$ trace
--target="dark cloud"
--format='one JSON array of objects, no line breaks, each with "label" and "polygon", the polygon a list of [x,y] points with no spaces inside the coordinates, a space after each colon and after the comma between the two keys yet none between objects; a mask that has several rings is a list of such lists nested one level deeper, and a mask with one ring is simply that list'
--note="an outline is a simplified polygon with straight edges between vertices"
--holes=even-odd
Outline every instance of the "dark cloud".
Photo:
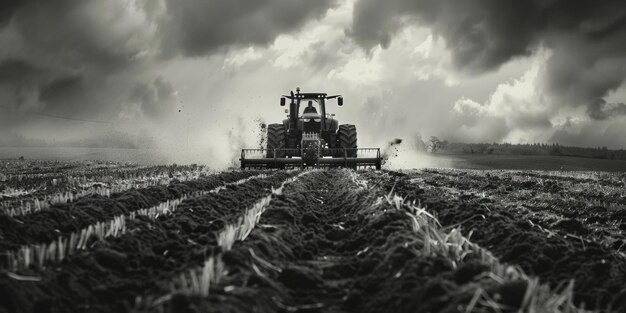
[{"label": "dark cloud", "polygon": [[0,28],[1,28],[7,25],[10,21],[15,12],[20,5],[22,1],[18,0],[3,0],[3,2],[0,6]]},{"label": "dark cloud", "polygon": [[[570,37],[563,40],[584,41],[590,44],[622,38],[626,30],[626,3],[618,0],[589,1],[581,0],[530,0],[526,1],[506,0],[474,0],[466,1],[444,0],[439,1],[423,0],[393,0],[384,2],[373,0],[359,0],[355,6],[354,21],[349,33],[358,43],[368,49],[379,44],[386,48],[395,33],[405,26],[416,23],[433,28],[435,33],[443,37],[453,54],[456,65],[469,70],[483,71],[495,68],[515,57],[528,55],[541,43],[552,46],[560,44],[560,37]],[[622,40],[612,40],[619,51],[604,51],[608,54],[624,52],[626,45]]]},{"label": "dark cloud", "polygon": [[[623,84],[626,78],[626,54],[622,56],[613,55],[623,40],[613,39],[606,42],[577,42],[573,44],[569,43],[554,47],[553,55],[548,61],[545,73],[545,89],[553,97],[554,101],[562,105],[586,106],[590,117],[597,119],[604,119],[602,114],[596,114],[599,108],[607,106],[611,108],[612,104],[606,104],[604,98]],[[605,111],[615,115],[623,115],[624,111],[616,110]],[[623,35],[626,39],[626,31]]]},{"label": "dark cloud", "polygon": [[[86,85],[84,76],[61,69],[43,66],[27,61],[16,59],[0,60],[0,100],[3,106],[17,112],[18,117],[34,113],[43,113],[66,114],[70,116],[80,113],[88,115],[97,111],[92,109],[100,103],[93,101],[97,93],[93,90],[94,85]],[[15,123],[20,121],[12,121]]]},{"label": "dark cloud", "polygon": [[[219,48],[234,45],[267,44],[279,35],[296,29],[312,18],[320,16],[326,12],[334,0],[309,1],[273,0],[254,1],[156,0],[116,1],[84,0],[60,0],[56,1],[32,0],[17,1],[6,0],[0,6],[0,102],[15,109],[60,114],[84,113],[98,119],[116,118],[117,112],[130,112],[138,102],[145,117],[160,118],[173,101],[174,88],[163,77],[155,78],[150,69],[176,54],[199,56],[217,53]],[[108,112],[109,116],[96,116],[103,112]]]},{"label": "dark cloud", "polygon": [[168,18],[164,40],[165,49],[172,53],[180,52],[188,56],[199,56],[214,52],[218,49],[234,45],[259,45],[271,43],[278,35],[292,31],[299,28],[311,19],[322,16],[333,4],[336,0],[263,0],[253,1],[239,0],[217,1],[193,0],[167,0],[167,10]]},{"label": "dark cloud", "polygon": [[175,114],[176,112],[175,90],[172,84],[160,76],[153,83],[147,84],[138,84],[132,91],[130,95],[129,102],[138,104],[143,114],[152,119],[159,120],[168,115],[169,114]]},{"label": "dark cloud", "polygon": [[77,89],[82,89],[83,85],[83,76],[68,76],[56,80],[48,84],[41,86],[40,90],[39,99],[44,103],[55,103],[57,104],[65,100],[70,94],[75,93]]},{"label": "dark cloud", "polygon": [[626,139],[623,134],[626,132],[626,125],[623,119],[609,119],[602,121],[595,121],[597,123],[585,125],[581,127],[570,129],[571,125],[567,125],[566,128],[556,130],[548,141],[552,143],[558,143],[562,145],[571,146],[596,147],[606,146],[612,149],[622,149],[626,144]]},{"label": "dark cloud", "polygon": [[626,114],[626,104],[622,103],[608,103],[603,100],[597,100],[588,107],[587,112],[592,118],[599,120],[604,120],[613,117],[621,116]]},{"label": "dark cloud", "polygon": [[5,107],[17,110],[31,109],[35,109],[39,107],[39,91],[42,85],[52,82],[57,76],[54,72],[34,64],[18,59],[8,59],[0,61],[0,103]]},{"label": "dark cloud", "polygon": [[537,40],[537,29],[541,29],[546,22],[537,1],[489,0],[460,1],[448,0],[439,1],[421,0],[414,1],[404,0],[380,1],[368,0],[359,0],[355,7],[353,25],[349,33],[358,43],[368,49],[379,44],[384,47],[388,46],[394,34],[404,27],[416,23],[433,28],[437,35],[444,37],[453,54],[455,65],[470,70],[488,70],[508,61],[511,57],[530,54],[533,46]]},{"label": "dark cloud", "polygon": [[46,62],[59,67],[69,68],[83,71],[90,70],[105,72],[114,71],[140,62],[142,53],[151,48],[154,39],[142,23],[138,23],[135,19],[141,19],[141,8],[134,8],[131,4],[127,4],[117,1],[70,0],[46,1],[25,1],[15,12],[10,25],[22,38],[21,47],[21,52],[41,62]]},{"label": "dark cloud", "polygon": [[44,69],[19,59],[9,59],[0,61],[0,86],[11,85],[19,85],[32,84],[37,82],[39,78],[48,74]]},{"label": "dark cloud", "polygon": [[17,124],[21,120],[38,116],[51,115],[85,119],[104,120],[113,119],[126,104],[120,101],[118,95],[129,92],[129,84],[117,83],[117,80],[131,81],[143,79],[145,68],[152,62],[150,56],[158,45],[153,34],[146,27],[150,21],[148,15],[143,13],[140,0],[134,4],[120,1],[66,0],[52,1],[26,0],[13,3],[8,7],[2,4],[2,15],[6,22],[0,33],[0,103],[12,108],[12,122]]},{"label": "dark cloud", "polygon": [[583,105],[591,106],[624,82],[626,62],[626,2],[619,0],[588,1],[584,0],[470,0],[466,1],[446,0],[392,0],[388,1],[360,0],[355,5],[353,25],[348,32],[358,44],[367,49],[380,45],[385,48],[399,30],[409,25],[420,25],[430,27],[436,35],[442,37],[451,53],[454,65],[462,71],[473,73],[490,71],[515,58],[529,55],[542,46],[551,49],[553,55],[549,60],[544,82],[552,94],[561,105]]}]

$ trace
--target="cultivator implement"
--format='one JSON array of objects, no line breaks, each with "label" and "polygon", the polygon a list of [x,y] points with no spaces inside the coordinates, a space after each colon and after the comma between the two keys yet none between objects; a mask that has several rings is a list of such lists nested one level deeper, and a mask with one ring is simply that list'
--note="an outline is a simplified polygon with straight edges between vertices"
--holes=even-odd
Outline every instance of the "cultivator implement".
[{"label": "cultivator implement", "polygon": [[322,149],[242,149],[240,161],[242,169],[251,168],[280,168],[331,167],[362,168],[369,167],[380,169],[382,162],[381,152],[379,148],[357,148],[353,149],[339,148],[326,148]]}]

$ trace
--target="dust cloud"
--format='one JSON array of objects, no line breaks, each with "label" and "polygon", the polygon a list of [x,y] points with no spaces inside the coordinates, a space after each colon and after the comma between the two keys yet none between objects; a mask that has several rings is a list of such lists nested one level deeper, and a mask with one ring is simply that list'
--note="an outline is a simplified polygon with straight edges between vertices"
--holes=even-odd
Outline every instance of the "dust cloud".
[{"label": "dust cloud", "polygon": [[383,168],[396,170],[407,169],[436,168],[449,168],[453,166],[453,164],[451,160],[430,154],[424,151],[422,146],[418,144],[418,140],[404,140],[396,137],[394,140],[388,142],[382,153],[383,157]]}]

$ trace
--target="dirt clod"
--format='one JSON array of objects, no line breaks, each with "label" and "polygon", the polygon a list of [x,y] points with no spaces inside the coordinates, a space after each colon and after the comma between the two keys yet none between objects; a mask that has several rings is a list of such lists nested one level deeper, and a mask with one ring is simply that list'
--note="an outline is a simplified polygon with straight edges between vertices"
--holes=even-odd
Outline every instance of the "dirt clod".
[{"label": "dirt clod", "polygon": [[321,276],[319,274],[308,268],[303,267],[299,266],[292,266],[283,269],[278,277],[278,281],[290,288],[299,289],[311,289],[316,288],[322,285],[323,283]]},{"label": "dirt clod", "polygon": [[574,219],[567,218],[569,219],[563,219],[556,222],[551,225],[554,229],[559,229],[565,232],[570,233],[583,235],[588,234],[589,230],[581,221]]},{"label": "dirt clod", "polygon": [[344,229],[335,228],[331,228],[326,234],[326,238],[333,241],[340,241],[346,239],[349,235],[348,231]]},{"label": "dirt clod", "polygon": [[100,248],[94,252],[94,257],[97,262],[102,266],[106,268],[110,268],[118,270],[122,270],[126,266],[127,254],[114,250],[106,248]]}]

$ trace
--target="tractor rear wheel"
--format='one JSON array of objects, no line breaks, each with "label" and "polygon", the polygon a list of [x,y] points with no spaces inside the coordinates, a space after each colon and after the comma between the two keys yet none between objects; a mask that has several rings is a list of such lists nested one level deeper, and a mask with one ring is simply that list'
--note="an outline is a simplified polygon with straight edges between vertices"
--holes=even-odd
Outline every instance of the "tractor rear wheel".
[{"label": "tractor rear wheel", "polygon": [[[349,124],[345,124],[339,126],[337,134],[337,139],[338,147],[346,149],[346,157],[357,157],[357,131],[355,125]],[[337,157],[344,157],[344,151],[339,151]]]},{"label": "tractor rear wheel", "polygon": [[[284,149],[286,145],[286,134],[284,126],[281,124],[269,124],[267,132],[267,147],[266,158],[285,158],[285,151],[276,151],[273,149]],[[284,163],[282,166],[278,165],[268,165],[268,167],[276,167],[280,168],[284,167]]]}]

